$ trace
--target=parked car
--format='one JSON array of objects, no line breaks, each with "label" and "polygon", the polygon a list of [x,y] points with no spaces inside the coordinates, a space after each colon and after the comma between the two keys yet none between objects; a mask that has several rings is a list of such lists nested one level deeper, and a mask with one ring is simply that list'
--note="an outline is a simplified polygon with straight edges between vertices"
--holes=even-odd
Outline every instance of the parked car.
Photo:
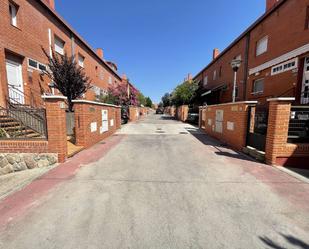
[{"label": "parked car", "polygon": [[157,108],[156,110],[156,114],[164,114],[163,108]]},{"label": "parked car", "polygon": [[197,108],[189,108],[188,113],[187,122],[195,124],[198,124],[199,120],[199,109]]}]

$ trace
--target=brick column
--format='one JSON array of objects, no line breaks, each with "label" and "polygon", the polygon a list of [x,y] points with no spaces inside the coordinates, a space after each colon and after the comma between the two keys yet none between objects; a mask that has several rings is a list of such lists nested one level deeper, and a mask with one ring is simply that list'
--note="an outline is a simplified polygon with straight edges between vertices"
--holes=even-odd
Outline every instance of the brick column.
[{"label": "brick column", "polygon": [[269,103],[269,112],[267,132],[266,143],[265,155],[266,159],[266,163],[272,165],[277,165],[277,158],[284,150],[286,146],[288,137],[288,132],[290,116],[291,108],[291,102],[295,100],[295,98],[276,98],[272,99],[268,99]]},{"label": "brick column", "polygon": [[66,115],[65,113],[66,105],[65,103],[66,97],[60,96],[42,96],[45,102],[46,110],[47,125],[48,141],[48,151],[51,153],[58,153],[58,162],[64,162],[67,157],[68,152],[67,151],[67,145],[66,122]]},{"label": "brick column", "polygon": [[116,126],[117,129],[121,128],[121,108],[116,108],[115,112]]},{"label": "brick column", "polygon": [[6,71],[5,54],[4,49],[0,48],[0,105],[4,107],[6,107],[6,99],[8,86],[6,78]]},{"label": "brick column", "polygon": [[75,128],[75,143],[77,146],[81,146],[85,147],[87,146],[86,137],[86,129],[89,129],[88,124],[90,119],[88,111],[89,111],[89,107],[87,110],[86,106],[87,108],[86,104],[82,103],[74,103],[74,108]]},{"label": "brick column", "polygon": [[182,121],[185,122],[186,121],[188,117],[188,113],[189,109],[188,105],[183,105],[182,108]]}]

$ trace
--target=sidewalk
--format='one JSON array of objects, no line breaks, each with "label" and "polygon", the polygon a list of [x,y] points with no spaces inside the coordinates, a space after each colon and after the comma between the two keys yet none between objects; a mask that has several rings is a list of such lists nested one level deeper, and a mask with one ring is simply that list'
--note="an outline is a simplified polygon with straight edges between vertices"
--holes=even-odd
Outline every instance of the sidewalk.
[{"label": "sidewalk", "polygon": [[97,161],[104,156],[123,139],[124,136],[120,135],[112,135],[112,136],[104,140],[90,148],[83,151],[56,167],[28,171],[24,174],[17,173],[0,178],[1,182],[0,189],[0,231],[7,223],[23,214],[26,210],[32,208],[36,205],[38,205],[37,201],[53,188],[69,179],[72,179],[80,167]]}]

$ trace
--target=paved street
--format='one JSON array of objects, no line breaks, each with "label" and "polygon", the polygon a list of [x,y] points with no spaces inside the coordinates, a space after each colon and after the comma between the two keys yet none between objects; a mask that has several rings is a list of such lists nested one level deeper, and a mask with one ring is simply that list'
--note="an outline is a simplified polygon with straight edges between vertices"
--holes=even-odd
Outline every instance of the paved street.
[{"label": "paved street", "polygon": [[[309,248],[309,185],[294,178],[277,169],[253,162],[207,137],[193,126],[158,115],[151,115],[143,120],[125,126],[114,136],[100,145],[92,152],[83,151],[69,162],[71,166],[85,158],[97,158],[74,171],[71,177],[63,177],[58,173],[47,175],[44,180],[46,191],[29,204],[25,199],[22,203],[10,200],[4,205],[0,203],[0,221],[4,211],[10,214],[9,224],[0,231],[0,248],[11,249],[38,249],[63,248],[67,249],[102,248],[111,249],[118,248],[143,249],[156,248],[160,249],[177,248]],[[7,208],[17,202],[19,209],[14,210],[14,217]],[[110,145],[109,150],[101,154],[100,146]],[[40,184],[39,179],[33,184]]]}]

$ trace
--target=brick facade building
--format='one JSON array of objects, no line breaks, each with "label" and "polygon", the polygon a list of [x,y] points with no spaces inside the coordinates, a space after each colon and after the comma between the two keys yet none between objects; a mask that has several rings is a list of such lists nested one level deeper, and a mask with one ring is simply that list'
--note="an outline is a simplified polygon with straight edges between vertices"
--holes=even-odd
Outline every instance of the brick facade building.
[{"label": "brick facade building", "polygon": [[7,98],[18,98],[19,102],[38,106],[42,103],[41,94],[58,94],[50,86],[51,81],[41,75],[42,70],[46,70],[47,59],[43,52],[42,47],[50,54],[52,50],[59,54],[63,54],[74,55],[78,65],[84,68],[86,75],[92,80],[93,88],[86,94],[85,98],[89,100],[94,100],[95,96],[106,92],[109,86],[121,83],[122,79],[117,72],[117,64],[105,61],[103,57],[103,49],[98,49],[95,51],[55,12],[54,0],[0,0],[0,106],[5,107]]},{"label": "brick facade building", "polygon": [[218,50],[214,50],[214,56],[212,62],[194,77],[204,88],[203,100],[209,104],[232,102],[233,76],[233,72],[230,64],[233,59],[241,59],[242,63],[237,75],[237,101],[250,100],[256,100],[260,103],[265,103],[267,98],[282,97],[290,96],[296,98],[295,104],[309,104],[309,0],[266,0],[266,12],[231,44],[220,54]]}]

